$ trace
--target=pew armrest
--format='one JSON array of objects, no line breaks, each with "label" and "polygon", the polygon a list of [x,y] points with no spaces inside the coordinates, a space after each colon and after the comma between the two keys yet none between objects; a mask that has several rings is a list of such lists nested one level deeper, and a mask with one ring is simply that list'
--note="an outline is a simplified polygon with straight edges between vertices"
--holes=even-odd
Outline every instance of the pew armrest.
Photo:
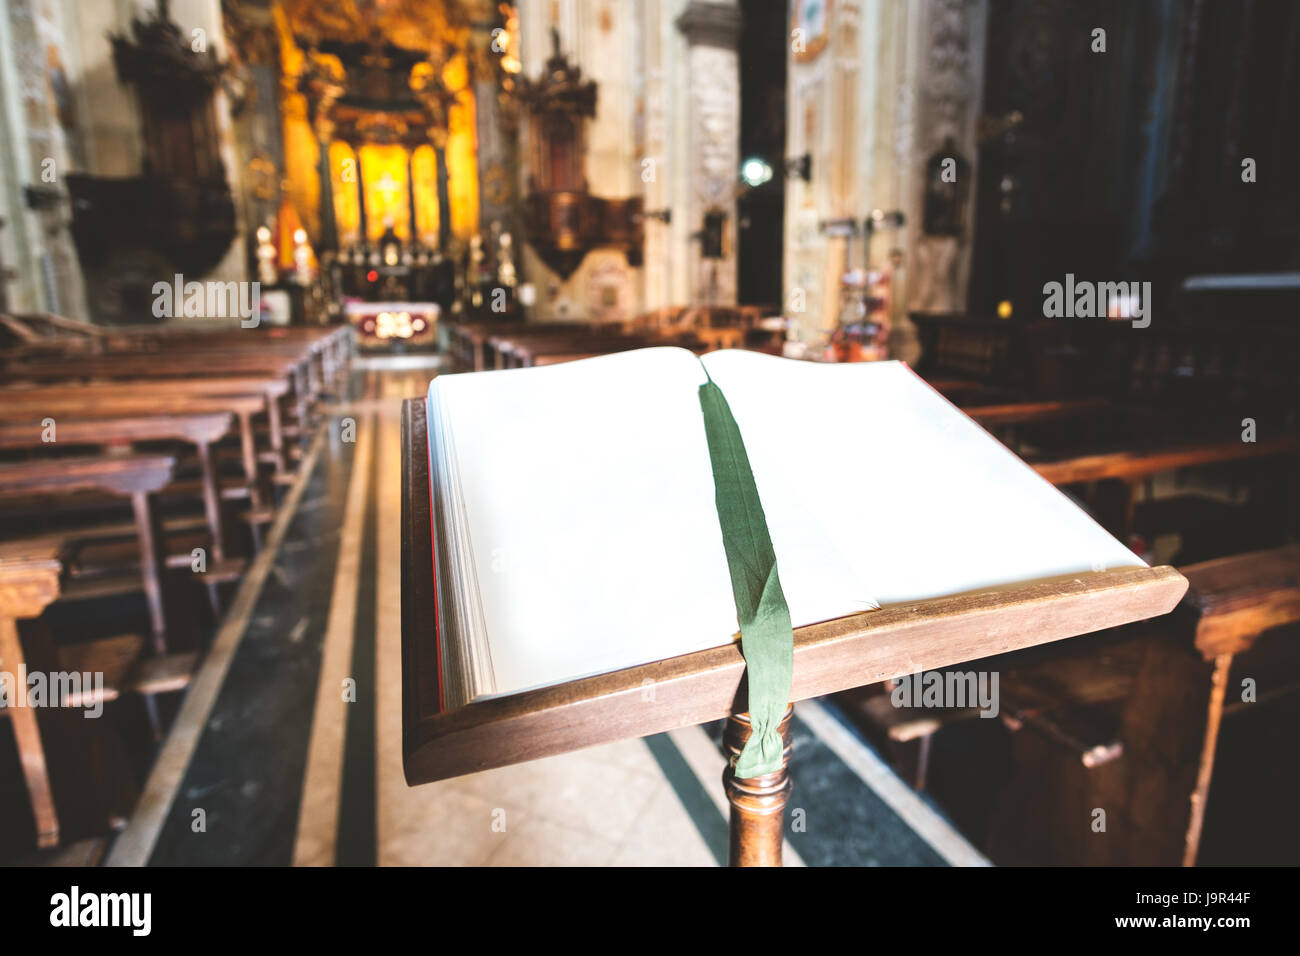
[{"label": "pew armrest", "polygon": [[1184,612],[1196,616],[1195,647],[1208,661],[1223,653],[1238,653],[1251,647],[1258,636],[1265,631],[1300,621],[1300,543],[1192,565],[1183,571],[1189,582],[1189,591],[1183,602]]}]

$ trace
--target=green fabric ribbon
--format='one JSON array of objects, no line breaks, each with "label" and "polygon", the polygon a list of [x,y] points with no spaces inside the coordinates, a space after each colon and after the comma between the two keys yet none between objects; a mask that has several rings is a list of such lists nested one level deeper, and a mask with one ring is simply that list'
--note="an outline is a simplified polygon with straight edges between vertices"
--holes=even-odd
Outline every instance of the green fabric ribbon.
[{"label": "green fabric ribbon", "polygon": [[791,619],[779,579],[775,553],[742,436],[723,393],[711,378],[698,388],[715,484],[715,497],[741,633],[741,645],[746,664],[751,734],[733,769],[739,779],[775,772],[781,768],[783,741],[778,729],[789,700],[793,666],[793,635]]}]

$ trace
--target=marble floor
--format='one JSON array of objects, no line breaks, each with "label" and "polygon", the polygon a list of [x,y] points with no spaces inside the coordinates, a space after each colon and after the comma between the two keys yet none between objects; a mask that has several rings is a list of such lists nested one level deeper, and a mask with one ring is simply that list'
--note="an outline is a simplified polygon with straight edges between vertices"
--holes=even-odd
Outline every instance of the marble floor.
[{"label": "marble floor", "polygon": [[[400,465],[398,419],[401,398],[422,395],[437,367],[423,360],[358,359],[348,398],[331,406],[262,553],[246,575],[158,758],[132,822],[107,850],[108,865],[639,865],[714,866],[726,863],[727,832],[719,725],[685,728],[414,788],[406,786],[401,769],[400,672]],[[987,861],[930,804],[907,788],[826,700],[796,706],[793,795],[787,815],[786,865],[987,865]]]}]

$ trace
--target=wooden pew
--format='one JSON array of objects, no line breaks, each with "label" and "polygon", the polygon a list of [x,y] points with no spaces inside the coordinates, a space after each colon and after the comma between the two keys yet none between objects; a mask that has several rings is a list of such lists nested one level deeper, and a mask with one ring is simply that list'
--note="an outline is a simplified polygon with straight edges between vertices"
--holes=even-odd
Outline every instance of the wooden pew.
[{"label": "wooden pew", "polygon": [[[1260,689],[1260,702],[1300,690],[1300,672],[1282,676],[1275,670],[1251,666],[1251,658],[1262,643],[1295,642],[1296,635],[1278,630],[1300,622],[1300,544],[1202,563],[1186,569],[1191,588],[1183,603],[1192,628],[1190,645],[1205,663],[1214,662],[1204,712],[1204,732],[1183,848],[1183,865],[1196,864],[1222,720],[1241,709],[1242,703],[1227,704],[1227,687],[1242,685],[1230,678],[1240,672],[1266,674],[1273,684]],[[1152,729],[1158,734],[1164,727],[1155,724]]]},{"label": "wooden pew", "polygon": [[[628,320],[588,322],[455,322],[447,324],[451,354],[460,367],[476,371],[497,368],[522,367],[534,364],[556,364],[556,360],[544,357],[563,354],[586,357],[632,348],[662,344],[665,339],[672,343],[703,344],[704,350],[743,347],[746,333],[758,323],[764,311],[757,307],[669,307]],[[564,339],[570,340],[567,348],[562,345]]]},{"label": "wooden pew", "polygon": [[661,337],[688,337],[703,343],[707,350],[744,347],[748,333],[756,328],[764,316],[774,314],[772,309],[759,306],[674,306],[659,309],[640,315],[629,323],[625,331],[629,334],[649,334]]},{"label": "wooden pew", "polygon": [[168,331],[151,330],[150,334],[136,333],[124,335],[120,328],[92,339],[93,348],[87,346],[87,340],[62,338],[27,345],[0,353],[0,363],[9,378],[62,379],[71,374],[123,377],[126,362],[144,363],[138,374],[148,375],[150,358],[163,369],[170,360],[193,367],[185,373],[210,374],[222,367],[230,371],[266,369],[283,362],[280,369],[293,377],[297,393],[305,400],[316,396],[324,387],[335,387],[351,352],[352,332],[344,326],[323,333],[313,329],[242,330],[237,332],[192,332],[165,325]]},{"label": "wooden pew", "polygon": [[959,406],[971,404],[987,404],[992,402],[1005,400],[1007,390],[984,382],[963,379],[926,376],[925,380],[928,384],[951,402]]},{"label": "wooden pew", "polygon": [[152,497],[171,480],[175,465],[174,456],[152,454],[128,456],[42,458],[18,462],[0,463],[0,499],[45,494],[56,495],[87,491],[102,491],[129,498],[132,505],[141,562],[141,582],[149,609],[153,650],[161,655],[167,651],[168,621],[164,600],[163,579],[164,558],[162,537]]},{"label": "wooden pew", "polygon": [[[43,430],[23,427],[53,416],[66,444],[101,427],[111,439],[96,444],[117,444],[174,437],[194,444],[199,456],[199,479],[194,492],[202,497],[218,565],[229,553],[220,516],[220,499],[238,495],[240,488],[217,488],[211,442],[191,433],[175,435],[156,414],[160,408],[191,418],[191,425],[202,428],[195,417],[226,412],[239,417],[239,460],[244,472],[243,495],[251,500],[248,517],[256,541],[261,525],[270,520],[268,489],[264,488],[258,461],[271,464],[278,482],[289,478],[285,437],[291,431],[282,420],[279,401],[291,390],[298,404],[299,435],[307,419],[307,402],[316,396],[326,380],[340,374],[350,352],[352,332],[349,328],[194,331],[174,328],[96,330],[72,341],[93,341],[97,350],[92,354],[65,351],[68,336],[60,336],[46,360],[29,354],[0,353],[4,385],[0,390],[0,447],[37,446],[30,438]],[[259,451],[253,417],[261,412],[266,415],[270,449]],[[80,425],[91,408],[100,420],[99,425]],[[181,492],[186,483],[178,481],[168,488],[169,495]],[[321,362],[320,374],[312,374],[313,360]]]},{"label": "wooden pew", "polygon": [[[1237,718],[1291,700],[1300,692],[1300,544],[1181,567],[1192,586],[1176,611],[1167,617],[1095,634],[1066,646],[1046,646],[968,663],[954,670],[999,675],[998,721],[982,721],[976,708],[893,707],[887,692],[861,690],[837,696],[837,702],[869,730],[881,732],[892,760],[914,769],[917,789],[926,787],[926,765],[932,734],[960,723],[969,726],[961,747],[940,751],[938,799],[955,815],[969,819],[973,807],[989,804],[987,850],[996,863],[1020,865],[1195,865],[1224,725]],[[1258,682],[1258,702],[1232,701],[1247,675]],[[993,743],[1002,736],[1009,738],[1010,773],[1000,769],[1007,745]],[[1105,810],[1106,831],[1093,830],[1096,809]]]},{"label": "wooden pew", "polygon": [[126,346],[134,350],[148,352],[181,349],[218,349],[224,352],[252,351],[274,349],[284,356],[296,351],[308,361],[311,378],[325,388],[336,389],[348,368],[355,337],[352,327],[346,324],[326,327],[263,327],[256,330],[237,330],[226,332],[199,332],[189,333],[170,331],[165,335],[141,335],[127,341],[112,340],[115,347]]},{"label": "wooden pew", "polygon": [[[1079,709],[1121,701],[1131,688],[1142,652],[1136,643],[1096,635],[1064,647],[1025,652],[1012,658],[975,661],[953,670],[963,673],[997,670],[999,677],[996,716],[1016,732],[1028,724],[1074,752],[1085,767],[1097,766],[1122,752],[1108,731],[1077,733],[1073,723]],[[933,737],[946,728],[982,719],[979,705],[968,699],[963,706],[895,706],[891,697],[894,681],[837,695],[837,702],[884,746],[891,760],[919,791],[926,788]]]},{"label": "wooden pew", "polygon": [[[243,573],[245,561],[233,557],[227,543],[226,524],[211,445],[231,429],[233,415],[229,412],[197,412],[153,416],[88,417],[59,421],[56,427],[56,438],[66,446],[129,447],[132,443],[142,441],[177,440],[194,445],[198,455],[205,519],[210,538],[212,560],[200,577],[207,586],[214,611],[221,609],[216,587],[221,582],[235,580]],[[51,447],[43,442],[45,429],[38,423],[0,422],[0,448],[42,450]],[[81,541],[106,536],[106,529],[88,529],[84,538],[74,533]]]},{"label": "wooden pew", "polygon": [[519,368],[531,366],[538,356],[549,354],[578,353],[605,354],[642,348],[659,343],[652,340],[637,336],[601,336],[581,335],[569,336],[513,334],[509,336],[493,336],[490,340],[496,355],[497,368]]},{"label": "wooden pew", "polygon": [[[78,343],[84,344],[83,354],[95,354],[99,351],[123,350],[134,351],[156,349],[174,343],[193,343],[210,345],[237,346],[255,341],[297,345],[328,356],[335,363],[344,361],[350,354],[355,333],[347,322],[331,326],[260,326],[250,329],[232,325],[211,326],[180,321],[138,325],[99,326],[50,315],[38,317],[24,315],[16,318],[27,331],[25,338],[35,344],[46,343],[61,349],[74,347]],[[42,320],[59,334],[33,328]]]},{"label": "wooden pew", "polygon": [[[611,354],[609,351],[586,351],[584,352],[562,352],[554,353],[548,352],[530,355],[528,367],[541,367]],[[688,344],[678,344],[680,346],[701,355],[714,349],[701,341]]]},{"label": "wooden pew", "polygon": [[[1096,517],[1122,541],[1133,531],[1136,506],[1135,490],[1139,483],[1155,475],[1186,468],[1275,459],[1281,462],[1279,473],[1285,500],[1277,504],[1286,509],[1283,520],[1293,532],[1297,527],[1297,481],[1300,477],[1296,462],[1300,456],[1300,436],[1282,436],[1255,442],[1244,442],[1237,439],[1141,450],[1123,450],[1099,454],[1090,454],[1062,460],[1030,463],[1040,475],[1059,487],[1084,484],[1089,485],[1088,502]],[[1120,489],[1118,497],[1108,502],[1101,501],[1098,484],[1109,481]]]},{"label": "wooden pew", "polygon": [[[16,686],[18,673],[25,667],[25,656],[19,634],[18,620],[38,618],[59,593],[62,544],[57,538],[9,544],[0,543],[0,667],[12,675]],[[27,707],[0,710],[12,719],[22,771],[35,821],[37,845],[43,849],[57,845],[59,838],[59,823],[48,772],[45,748],[35,711]]]},{"label": "wooden pew", "polygon": [[721,327],[703,327],[690,329],[690,337],[702,343],[707,350],[736,349],[742,348],[745,343],[746,328],[739,326],[725,326]]},{"label": "wooden pew", "polygon": [[[721,347],[733,347],[741,344],[744,330],[735,327],[710,330],[704,329],[661,331],[654,334],[627,333],[615,335],[552,331],[542,333],[516,332],[490,336],[488,342],[496,356],[497,368],[530,367],[551,356],[589,357],[649,347],[671,346],[687,348],[699,354]],[[544,364],[557,364],[553,360]]]},{"label": "wooden pew", "polygon": [[[108,804],[109,824],[131,811],[135,790],[120,779],[126,772],[119,742],[100,720],[85,723],[78,709],[106,705],[126,693],[142,694],[157,735],[157,715],[152,695],[185,689],[198,662],[194,653],[144,657],[145,639],[133,634],[102,637],[56,647],[38,618],[60,595],[60,573],[65,544],[58,535],[0,542],[0,670],[9,676],[21,703],[14,707],[0,707],[0,716],[12,718],[19,759],[34,820],[37,848],[57,846],[62,831],[51,767],[58,762],[67,777],[75,778],[79,806]],[[35,671],[96,675],[100,682],[94,687],[82,686],[39,714],[27,702],[22,675]],[[28,624],[35,657],[28,655],[18,621]],[[107,769],[114,756],[119,760],[116,775]]]},{"label": "wooden pew", "polygon": [[[1095,636],[1102,645],[1071,665],[1091,667],[1091,681],[1063,681],[1060,655],[1047,655],[1025,666],[1022,653],[979,663],[1003,672],[1003,710],[1014,722],[1015,771],[1004,787],[993,821],[989,848],[996,861],[1017,864],[1194,865],[1197,860],[1222,726],[1244,711],[1266,707],[1300,690],[1296,624],[1300,624],[1300,544],[1182,567],[1191,586],[1178,611],[1164,618]],[[1229,703],[1229,688],[1240,689],[1243,674],[1259,680],[1258,702]],[[1095,833],[1087,826],[1093,807],[1107,810],[1107,832]]]},{"label": "wooden pew", "polygon": [[1257,442],[1234,440],[1204,443],[1149,451],[1125,450],[1104,454],[1088,455],[1059,461],[1034,463],[1033,467],[1043,477],[1057,485],[1066,485],[1108,479],[1117,479],[1131,482],[1156,474],[1176,469],[1217,463],[1300,453],[1300,437],[1286,436]]},{"label": "wooden pew", "polygon": [[997,426],[1053,423],[1105,413],[1112,410],[1112,404],[1106,399],[1094,397],[1086,399],[1012,403],[963,407],[963,412],[977,422],[986,427]]},{"label": "wooden pew", "polygon": [[[1189,440],[1154,407],[1120,406],[1104,398],[1092,398],[968,406],[962,410],[1028,460],[1041,475],[1060,487],[1083,486],[1086,503],[1115,536],[1123,538],[1145,525],[1158,532],[1178,530],[1179,524],[1193,526],[1203,550],[1190,555],[1189,560],[1265,546],[1268,539],[1254,540],[1239,526],[1244,509],[1193,495],[1139,501],[1138,488],[1163,473],[1236,464],[1235,474],[1248,475],[1261,501],[1285,509],[1292,531],[1300,530],[1296,512],[1300,502],[1300,438],[1289,433],[1252,442],[1240,441],[1240,425],[1229,416],[1205,423],[1203,432],[1219,436],[1215,441]],[[1080,453],[1058,457],[1062,446],[1086,449]],[[1227,533],[1235,524],[1241,533]]]},{"label": "wooden pew", "polygon": [[[14,428],[14,433],[20,436],[43,430],[42,422],[48,417],[55,419],[56,437],[64,424],[78,425],[83,419],[101,417],[120,419],[144,419],[156,417],[161,404],[175,417],[233,414],[239,425],[240,462],[244,475],[244,486],[253,510],[268,520],[269,493],[261,478],[258,462],[268,457],[259,452],[253,417],[265,412],[266,399],[260,395],[224,395],[209,397],[198,395],[169,396],[163,401],[148,394],[115,395],[100,391],[50,390],[40,401],[18,401],[0,402],[0,421]],[[230,489],[223,489],[222,497],[231,497]]]},{"label": "wooden pew", "polygon": [[835,695],[835,700],[873,739],[886,753],[890,761],[918,792],[927,789],[932,739],[943,728],[979,717],[978,709],[967,707],[924,708],[895,706],[891,696],[897,682],[889,681],[884,684],[858,688]]},{"label": "wooden pew", "polygon": [[104,403],[112,404],[117,411],[137,410],[142,412],[170,407],[178,399],[211,398],[222,396],[259,396],[268,419],[271,450],[265,458],[279,475],[287,471],[283,423],[279,402],[289,391],[291,383],[277,375],[245,375],[175,378],[53,385],[12,385],[0,387],[0,407],[35,414],[53,414],[51,409],[58,407],[66,411],[89,408]]},{"label": "wooden pew", "polygon": [[549,344],[564,342],[621,342],[628,335],[626,322],[601,322],[597,323],[524,323],[513,329],[490,329],[474,332],[478,341],[476,357],[481,357],[483,369],[523,367],[523,358],[517,349],[524,343],[535,343],[539,351]]},{"label": "wooden pew", "polygon": [[1030,458],[1048,456],[1064,447],[1069,451],[1096,446],[1099,435],[1113,434],[1116,420],[1125,412],[1103,398],[1082,399],[964,406],[961,410],[1020,456]]},{"label": "wooden pew", "polygon": [[592,334],[609,334],[622,332],[626,324],[620,321],[587,323],[581,322],[451,322],[447,324],[451,341],[451,352],[458,365],[466,370],[479,371],[497,367],[496,360],[490,340],[495,336],[515,333],[544,334],[551,332],[570,335],[579,333]]},{"label": "wooden pew", "polygon": [[[296,353],[283,357],[258,351],[232,354],[223,350],[169,351],[156,354],[125,353],[101,355],[73,360],[64,359],[22,363],[0,374],[16,384],[27,383],[36,386],[48,386],[55,383],[102,384],[151,384],[184,380],[187,389],[197,387],[194,383],[208,382],[220,390],[232,378],[255,376],[283,377],[289,385],[287,391],[297,424],[277,423],[275,433],[277,438],[304,434],[309,424],[311,405],[323,388],[311,372],[310,356]],[[278,414],[278,404],[273,410],[268,403],[268,414]]]},{"label": "wooden pew", "polygon": [[[912,312],[910,317],[917,331],[922,354],[915,366],[916,372],[955,401],[969,396],[974,399],[991,389],[1020,395],[1023,386],[1024,346],[1018,338],[1014,324],[998,319],[984,319],[949,313],[941,314]],[[1066,397],[1059,395],[1035,395],[1042,398]]]}]

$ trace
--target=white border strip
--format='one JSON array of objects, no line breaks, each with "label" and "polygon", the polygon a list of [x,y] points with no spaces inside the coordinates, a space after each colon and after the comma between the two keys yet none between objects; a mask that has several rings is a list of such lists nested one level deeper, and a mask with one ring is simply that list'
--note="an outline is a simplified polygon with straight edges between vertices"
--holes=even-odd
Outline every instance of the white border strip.
[{"label": "white border strip", "polygon": [[349,704],[343,700],[342,682],[351,675],[365,518],[374,439],[373,419],[366,415],[358,425],[358,432],[338,549],[338,555],[322,650],[322,654],[295,841],[293,866],[332,866],[335,861],[345,742]]}]

